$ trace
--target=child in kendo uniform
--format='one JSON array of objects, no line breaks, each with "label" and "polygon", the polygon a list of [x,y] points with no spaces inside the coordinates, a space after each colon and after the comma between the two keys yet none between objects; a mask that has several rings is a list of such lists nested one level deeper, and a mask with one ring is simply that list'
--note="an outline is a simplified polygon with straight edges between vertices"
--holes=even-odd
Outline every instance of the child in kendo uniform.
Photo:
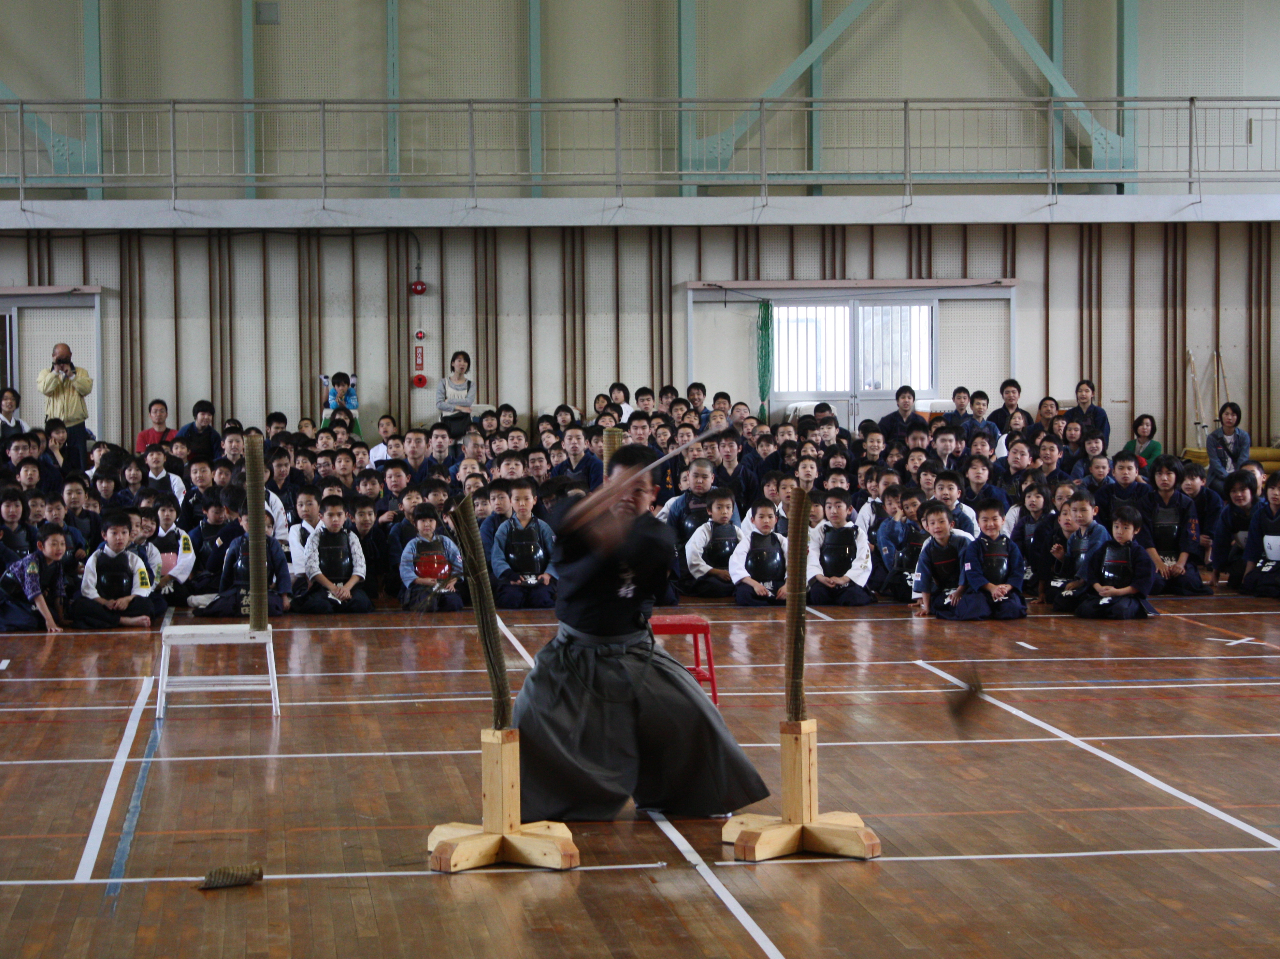
[{"label": "child in kendo uniform", "polygon": [[733,491],[727,488],[714,488],[706,496],[709,519],[692,533],[685,545],[684,554],[688,576],[681,584],[682,591],[690,595],[705,597],[726,597],[735,595],[735,587],[730,572],[730,559],[745,535],[735,521],[736,510]]},{"label": "child in kendo uniform", "polygon": [[1252,595],[1269,598],[1280,598],[1280,470],[1267,476],[1264,488],[1265,498],[1252,517],[1245,547],[1245,571],[1242,581],[1241,592]]},{"label": "child in kendo uniform", "polygon": [[959,603],[967,589],[962,572],[961,554],[973,538],[963,531],[954,528],[954,511],[942,502],[932,501],[923,508],[923,525],[930,538],[923,546],[917,566],[914,588],[922,603],[913,613],[918,617],[936,616],[941,619],[956,620]]},{"label": "child in kendo uniform", "polygon": [[1245,568],[1245,553],[1250,525],[1258,504],[1256,476],[1250,471],[1241,470],[1229,474],[1224,481],[1225,504],[1212,531],[1212,549],[1213,585],[1217,585],[1223,574],[1227,575],[1228,585],[1237,590],[1241,589]]},{"label": "child in kendo uniform", "polygon": [[13,561],[0,577],[0,631],[7,632],[46,630],[51,633],[62,632],[65,620],[63,611],[67,592],[64,557],[67,549],[66,531],[58,524],[44,523],[37,530],[36,548],[29,555]]},{"label": "child in kendo uniform", "polygon": [[[851,519],[852,497],[848,490],[834,489],[823,494],[823,520],[810,530],[807,562],[808,600],[811,605],[863,606],[877,602],[876,596],[866,588],[872,569],[870,549],[865,529]],[[800,530],[793,530],[793,535],[801,535]]]},{"label": "child in kendo uniform", "polygon": [[961,553],[962,571],[966,589],[957,606],[956,618],[960,620],[999,619],[1015,619],[1027,617],[1027,609],[1022,590],[1025,579],[1025,565],[1020,550],[1003,532],[1004,518],[1002,505],[995,497],[977,501],[974,507],[978,517],[980,535]]},{"label": "child in kendo uniform", "polygon": [[751,529],[744,536],[730,558],[729,571],[735,590],[734,594],[737,605],[750,607],[786,605],[786,565],[787,539],[776,531],[778,519],[774,504],[762,496],[751,505]]},{"label": "child in kendo uniform", "polygon": [[491,570],[497,584],[495,606],[505,609],[549,609],[555,606],[555,570],[550,561],[555,541],[550,525],[532,514],[537,504],[537,482],[531,478],[523,477],[511,481],[511,497],[513,516],[496,529],[490,558]]},{"label": "child in kendo uniform", "polygon": [[398,562],[399,575],[403,586],[400,595],[404,609],[451,612],[460,611],[464,605],[456,588],[463,571],[463,559],[460,551],[453,541],[437,534],[440,514],[432,504],[422,503],[413,508],[412,519],[418,535],[404,546]]},{"label": "child in kendo uniform", "polygon": [[925,498],[919,489],[905,489],[894,486],[885,491],[884,498],[887,506],[896,498],[893,491],[897,490],[897,507],[891,519],[882,524],[877,536],[880,552],[890,572],[881,593],[896,602],[911,603],[916,568],[921,550],[929,538],[920,525],[919,512]]},{"label": "child in kendo uniform", "polygon": [[[193,615],[204,617],[249,616],[250,564],[249,535],[249,517],[247,512],[239,515],[239,523],[246,534],[236,538],[227,549],[220,578],[217,597],[205,606],[193,609]],[[268,506],[265,510],[265,549],[267,572],[267,603],[269,616],[281,616],[290,609],[292,581],[287,560],[278,539],[274,535],[274,514]]]},{"label": "child in kendo uniform", "polygon": [[151,579],[143,560],[128,548],[132,532],[130,518],[121,511],[105,514],[101,521],[101,534],[105,545],[91,553],[86,561],[80,595],[72,601],[68,610],[69,619],[80,629],[115,629],[121,626],[146,627],[151,625],[152,605],[149,599]]},{"label": "child in kendo uniform", "polygon": [[1198,515],[1193,500],[1180,489],[1185,477],[1181,461],[1172,455],[1165,454],[1154,458],[1151,469],[1154,487],[1142,504],[1144,527],[1138,534],[1139,543],[1146,549],[1156,568],[1157,576],[1151,585],[1151,595],[1172,595],[1187,596],[1212,594],[1212,588],[1203,582],[1199,568],[1204,562],[1200,543]]},{"label": "child in kendo uniform", "polygon": [[1112,539],[1090,555],[1085,576],[1086,592],[1074,614],[1080,618],[1125,620],[1159,615],[1147,599],[1150,587],[1157,574],[1148,552],[1136,540],[1144,522],[1141,512],[1130,505],[1122,503],[1114,508],[1112,524]]},{"label": "child in kendo uniform", "polygon": [[359,539],[355,533],[345,528],[347,515],[343,496],[331,495],[321,499],[322,525],[306,541],[303,564],[310,586],[298,603],[297,612],[322,614],[335,613],[366,613],[372,611],[372,603],[361,584],[366,574],[366,567]]}]

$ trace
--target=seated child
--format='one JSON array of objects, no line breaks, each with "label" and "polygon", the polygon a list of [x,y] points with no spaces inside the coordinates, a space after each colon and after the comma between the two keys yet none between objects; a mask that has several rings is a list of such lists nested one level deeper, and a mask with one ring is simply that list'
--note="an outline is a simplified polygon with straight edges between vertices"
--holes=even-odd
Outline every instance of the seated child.
[{"label": "seated child", "polygon": [[1076,530],[1072,533],[1065,546],[1065,553],[1071,555],[1072,580],[1064,584],[1053,603],[1054,609],[1059,612],[1073,612],[1085,595],[1086,577],[1089,561],[1110,539],[1104,527],[1096,521],[1097,507],[1091,494],[1083,490],[1077,490],[1069,500],[1069,507]]},{"label": "seated child", "polygon": [[300,487],[295,499],[295,510],[300,521],[289,528],[288,537],[288,552],[290,569],[296,595],[306,591],[308,582],[304,562],[308,542],[320,526],[320,491],[316,486],[309,484]]},{"label": "seated child", "polygon": [[680,583],[680,590],[689,595],[708,597],[726,597],[734,595],[735,589],[729,570],[730,558],[746,534],[734,523],[736,509],[733,491],[726,488],[713,488],[705,496],[707,521],[698,526],[685,543],[684,552],[688,574]]},{"label": "seated child", "polygon": [[[880,528],[877,539],[882,558],[890,572],[881,593],[896,602],[911,603],[915,573],[920,553],[928,537],[919,524],[919,510],[924,501],[924,494],[919,489],[904,489],[892,486],[884,492],[884,500],[892,515]],[[893,496],[895,489],[899,491],[899,496]]]},{"label": "seated child", "polygon": [[1241,589],[1245,568],[1245,551],[1252,518],[1258,503],[1256,478],[1252,472],[1242,470],[1229,473],[1224,482],[1224,490],[1227,500],[1213,531],[1212,561],[1213,571],[1213,585],[1217,585],[1224,571],[1228,577],[1228,585],[1237,590]]},{"label": "seated child", "polygon": [[[830,490],[822,497],[824,519],[809,531],[806,576],[808,587],[808,602],[812,605],[862,606],[877,602],[875,595],[866,588],[872,572],[872,558],[866,531],[851,517],[852,499],[847,490]],[[797,528],[791,535],[803,535]]]},{"label": "seated child", "polygon": [[15,487],[6,487],[0,495],[0,553],[11,563],[17,559],[28,555],[35,550],[37,539],[36,529],[27,520],[27,504],[23,493]]},{"label": "seated child", "polygon": [[514,515],[498,527],[490,556],[491,570],[497,585],[494,605],[503,609],[548,609],[554,607],[556,571],[551,561],[555,538],[549,525],[533,515],[537,500],[535,479],[523,477],[511,481],[511,501]]},{"label": "seated child", "polygon": [[298,612],[323,614],[340,612],[365,613],[372,611],[372,603],[361,585],[367,572],[364,558],[357,535],[345,528],[347,514],[342,496],[328,496],[321,500],[322,526],[308,538],[304,556],[304,566],[310,586],[298,605]]},{"label": "seated child", "polygon": [[46,522],[38,528],[36,548],[31,554],[15,561],[0,576],[0,631],[8,632],[45,630],[50,633],[63,632],[64,606],[67,591],[63,560],[66,550],[66,533],[60,526]]},{"label": "seated child", "polygon": [[156,506],[157,528],[150,541],[160,555],[160,573],[153,591],[164,597],[169,606],[184,605],[187,592],[187,583],[195,567],[196,553],[190,537],[176,525],[180,509],[177,499],[170,493],[162,493]]},{"label": "seated child", "polygon": [[1241,592],[1251,595],[1269,598],[1280,598],[1280,470],[1267,477],[1264,488],[1265,497],[1252,516],[1245,547],[1245,571],[1242,579]]},{"label": "seated child", "polygon": [[956,609],[956,618],[960,620],[995,619],[1015,619],[1027,617],[1027,609],[1022,592],[1025,580],[1025,565],[1020,550],[1003,532],[1004,512],[1002,505],[997,499],[980,500],[975,506],[980,530],[980,536],[962,551],[962,571],[966,589]]},{"label": "seated child", "polygon": [[1035,558],[1036,539],[1040,532],[1040,524],[1048,513],[1049,488],[1041,484],[1031,483],[1023,489],[1020,503],[1006,514],[1005,527],[1009,532],[1010,539],[1018,548],[1024,559],[1025,578],[1022,590],[1025,597],[1028,593],[1037,595],[1039,581]]},{"label": "seated child", "polygon": [[86,561],[80,595],[73,600],[68,611],[69,620],[79,629],[115,629],[119,627],[147,627],[151,625],[152,605],[150,601],[151,580],[143,560],[128,548],[132,533],[130,518],[121,511],[105,513],[101,521],[102,536],[105,546],[92,552]]},{"label": "seated child", "polygon": [[974,538],[954,526],[954,511],[939,500],[925,504],[922,510],[922,523],[930,538],[921,549],[914,580],[914,595],[920,598],[920,607],[913,612],[916,617],[926,617],[932,614],[942,619],[956,620],[959,604],[967,589],[962,569],[961,554]]},{"label": "seated child", "polygon": [[409,486],[402,490],[398,501],[400,518],[388,528],[386,538],[386,552],[387,556],[386,569],[383,584],[385,592],[390,596],[399,596],[405,587],[400,577],[399,558],[405,546],[417,536],[417,530],[413,515],[417,507],[426,502],[418,486]]},{"label": "seated child", "polygon": [[759,606],[786,605],[786,561],[787,539],[776,532],[777,514],[773,503],[764,496],[753,502],[750,509],[751,527],[735,548],[729,562],[729,572],[734,585],[735,603],[740,606]]},{"label": "seated child", "polygon": [[1083,618],[1124,620],[1159,615],[1147,599],[1148,590],[1156,576],[1155,567],[1146,552],[1135,539],[1143,524],[1142,514],[1132,506],[1121,504],[1114,512],[1112,527],[1113,538],[1089,556],[1086,576],[1087,592],[1076,608],[1075,615]]},{"label": "seated child", "polygon": [[367,574],[362,587],[372,600],[378,596],[387,574],[387,533],[385,528],[377,523],[375,499],[366,495],[358,495],[351,499],[352,527],[358,538],[365,558]]},{"label": "seated child", "polygon": [[1150,586],[1150,595],[1210,595],[1213,589],[1202,581],[1199,567],[1203,562],[1199,538],[1199,524],[1194,503],[1180,488],[1184,477],[1181,461],[1172,455],[1164,454],[1154,458],[1150,468],[1155,488],[1142,504],[1143,528],[1138,531],[1138,543],[1146,549],[1159,574]]},{"label": "seated child", "polygon": [[958,473],[948,470],[939,471],[934,483],[932,495],[937,501],[942,503],[951,512],[953,525],[971,538],[976,537],[978,533],[977,518],[973,510],[961,502],[961,489],[962,481]]},{"label": "seated child", "polygon": [[[248,531],[249,518],[247,513],[240,516],[238,521],[245,534],[237,537],[226,551],[217,597],[208,604],[193,610],[193,615],[225,617],[249,616],[250,558]],[[283,550],[274,534],[274,517],[271,508],[265,508],[265,543],[267,566],[267,600],[269,616],[280,616],[289,610],[292,590],[292,580]]]},{"label": "seated child", "polygon": [[421,503],[412,510],[412,520],[416,528],[417,536],[405,545],[400,555],[398,570],[402,585],[400,595],[403,608],[429,612],[455,612],[462,610],[463,604],[456,585],[463,572],[463,559],[458,547],[448,538],[437,536],[439,513],[430,503]]},{"label": "seated child", "polygon": [[1216,491],[1209,487],[1207,471],[1201,464],[1190,462],[1183,462],[1184,476],[1181,489],[1194,503],[1199,524],[1199,542],[1203,567],[1212,567],[1212,558],[1213,534],[1225,506],[1223,500]]}]

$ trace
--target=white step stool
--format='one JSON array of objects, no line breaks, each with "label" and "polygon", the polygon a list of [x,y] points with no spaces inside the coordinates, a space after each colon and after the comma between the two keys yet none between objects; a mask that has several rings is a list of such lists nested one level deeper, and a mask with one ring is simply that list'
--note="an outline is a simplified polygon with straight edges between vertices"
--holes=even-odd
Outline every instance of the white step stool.
[{"label": "white step stool", "polygon": [[[195,625],[169,626],[162,630],[162,654],[160,666],[156,718],[164,718],[167,694],[171,692],[265,690],[270,690],[273,716],[278,717],[280,713],[277,679],[272,638],[272,630],[269,625],[265,631],[251,631],[248,625],[226,624],[222,625]],[[243,675],[169,676],[170,653],[172,646],[229,645],[234,644],[259,644],[265,646],[268,671],[266,676],[259,674]]]}]

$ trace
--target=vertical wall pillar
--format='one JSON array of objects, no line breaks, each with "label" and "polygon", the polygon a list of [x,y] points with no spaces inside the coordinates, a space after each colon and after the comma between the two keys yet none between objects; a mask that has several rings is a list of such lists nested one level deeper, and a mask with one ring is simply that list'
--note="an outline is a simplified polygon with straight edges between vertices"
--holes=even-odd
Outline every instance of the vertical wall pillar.
[{"label": "vertical wall pillar", "polygon": [[[678,0],[678,96],[682,99],[697,97],[696,0]],[[679,113],[679,169],[682,175],[691,168],[696,130],[694,114],[687,104],[682,104]],[[694,185],[681,185],[680,196],[696,196],[698,188]]]},{"label": "vertical wall pillar", "polygon": [[[538,101],[542,98],[542,81],[541,0],[527,0],[528,28],[528,95],[531,100]],[[531,105],[529,117],[529,156],[530,174],[532,182],[531,197],[542,197],[541,176],[543,169],[543,114],[538,103]]]},{"label": "vertical wall pillar", "polygon": [[[1064,63],[1064,0],[1050,0],[1050,54],[1054,65],[1061,73]],[[1064,159],[1064,118],[1062,110],[1053,110],[1052,115],[1052,128],[1049,132],[1050,140],[1049,162],[1051,167],[1061,165]],[[1051,83],[1050,92],[1054,92]]]},{"label": "vertical wall pillar", "polygon": [[[1139,0],[1117,0],[1117,97],[1137,97],[1139,88],[1138,75],[1138,34]],[[1117,132],[1120,137],[1121,160],[1120,165],[1122,169],[1136,169],[1136,118],[1125,110],[1126,104],[1121,103],[1117,119]],[[1137,184],[1119,184],[1118,192],[1131,194],[1137,192]]]},{"label": "vertical wall pillar", "polygon": [[[100,0],[83,0],[82,12],[83,17],[84,92],[86,100],[100,100],[102,96],[101,41]],[[100,174],[103,168],[100,108],[86,109],[82,162],[84,174]],[[101,186],[87,188],[87,199],[102,199],[103,193]]]},{"label": "vertical wall pillar", "polygon": [[[816,172],[822,171],[822,113],[818,103],[811,104],[809,116],[809,148],[810,170]],[[809,26],[808,41],[811,45],[823,29],[823,0],[809,0]],[[820,54],[814,61],[810,69],[809,97],[816,99],[823,97],[823,60]],[[824,188],[820,185],[812,185],[808,191],[809,195],[815,196],[822,195]]]},{"label": "vertical wall pillar", "polygon": [[[247,101],[254,99],[256,86],[255,77],[254,32],[255,8],[254,0],[241,0],[242,98]],[[246,188],[245,198],[256,198],[255,174],[256,170],[256,121],[253,105],[246,104],[243,115],[243,144]]]},{"label": "vertical wall pillar", "polygon": [[[386,47],[387,99],[396,102],[400,97],[400,82],[399,59],[400,53],[399,30],[399,0],[386,0]],[[387,172],[392,183],[398,182],[400,170],[400,115],[394,106],[387,112],[387,149],[388,163]],[[400,188],[392,184],[387,192],[390,197],[400,197]]]}]

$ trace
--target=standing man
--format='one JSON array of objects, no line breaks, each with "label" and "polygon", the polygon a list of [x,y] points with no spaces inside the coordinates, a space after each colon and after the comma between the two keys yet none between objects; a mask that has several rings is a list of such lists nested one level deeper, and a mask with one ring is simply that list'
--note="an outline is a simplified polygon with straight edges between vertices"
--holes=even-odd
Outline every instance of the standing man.
[{"label": "standing man", "polygon": [[83,471],[85,467],[85,456],[88,434],[85,424],[88,414],[85,399],[92,391],[93,381],[86,369],[73,365],[71,348],[63,342],[53,346],[51,368],[39,372],[37,386],[45,396],[45,419],[62,419],[67,426],[67,441],[64,453],[67,468]]}]

